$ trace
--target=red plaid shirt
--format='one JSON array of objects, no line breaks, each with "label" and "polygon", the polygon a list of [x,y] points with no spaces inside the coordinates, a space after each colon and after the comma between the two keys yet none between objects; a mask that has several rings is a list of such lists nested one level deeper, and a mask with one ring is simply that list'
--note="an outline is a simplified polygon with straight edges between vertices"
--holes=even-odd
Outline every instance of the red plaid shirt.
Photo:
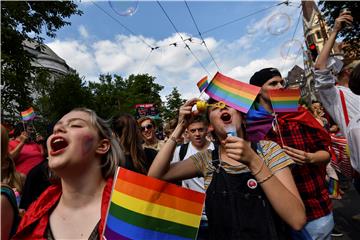
[{"label": "red plaid shirt", "polygon": [[[284,145],[304,151],[313,153],[319,150],[329,151],[330,141],[330,136],[313,117],[309,112],[301,108],[299,113],[282,114],[278,117],[278,121],[281,135]],[[314,164],[294,165],[292,172],[297,187],[306,209],[307,221],[310,221],[324,216],[328,214],[332,211],[332,207],[325,181],[326,169],[326,163]],[[277,142],[279,145],[283,145],[279,135],[273,129],[266,136],[267,139]]]}]

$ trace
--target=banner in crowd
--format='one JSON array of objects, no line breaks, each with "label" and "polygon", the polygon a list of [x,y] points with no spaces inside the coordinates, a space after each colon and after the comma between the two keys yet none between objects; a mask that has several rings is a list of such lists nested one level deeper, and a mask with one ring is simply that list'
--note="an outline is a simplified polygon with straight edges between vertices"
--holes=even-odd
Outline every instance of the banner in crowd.
[{"label": "banner in crowd", "polygon": [[155,105],[150,103],[145,103],[147,104],[137,104],[135,105],[136,111],[136,119],[138,119],[145,116],[150,117],[154,119],[158,119],[160,118],[158,109],[157,109]]},{"label": "banner in crowd", "polygon": [[32,120],[36,117],[36,115],[32,107],[30,107],[30,108],[26,110],[21,112],[21,116],[23,121],[27,121]]},{"label": "banner in crowd", "polygon": [[197,234],[201,218],[202,211],[205,198],[205,194],[180,187],[176,185],[167,182],[130,171],[124,168],[118,168],[117,176],[112,193],[110,205],[106,221],[104,236],[107,240],[114,239],[144,239],[148,240],[157,239],[196,239]]},{"label": "banner in crowd", "polygon": [[300,89],[278,89],[276,90],[270,90],[268,91],[273,109],[273,111],[278,113],[283,112],[297,112],[299,103],[300,95]]},{"label": "banner in crowd", "polygon": [[256,86],[244,83],[231,78],[221,74],[221,73],[217,72],[213,79],[205,90],[205,94],[206,93],[212,98],[219,101],[222,101],[227,104],[227,105],[244,113],[247,113],[253,103],[261,88]]}]

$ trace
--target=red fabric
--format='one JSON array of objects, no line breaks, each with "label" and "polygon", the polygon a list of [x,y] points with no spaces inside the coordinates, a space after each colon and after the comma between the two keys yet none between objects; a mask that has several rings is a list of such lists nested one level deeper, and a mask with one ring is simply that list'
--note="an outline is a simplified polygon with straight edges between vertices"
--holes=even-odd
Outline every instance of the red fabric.
[{"label": "red fabric", "polygon": [[347,127],[349,123],[349,118],[346,104],[344,94],[342,90],[339,90],[341,102],[343,110],[345,121]]},{"label": "red fabric", "polygon": [[[313,153],[319,150],[329,151],[331,142],[329,134],[326,132],[316,120],[307,110],[300,108],[298,113],[280,114],[278,117],[278,121],[281,134],[284,145],[304,151]],[[329,198],[327,188],[325,183],[326,167],[326,163],[321,164],[314,164],[294,165],[291,170],[297,187],[306,209],[307,220],[310,221],[324,216],[330,213],[332,209],[331,202]],[[274,141],[281,145],[280,135],[272,129],[265,138]]]},{"label": "red fabric", "polygon": [[[57,204],[59,200],[62,193],[61,185],[52,185],[44,191],[36,201],[29,207],[21,221],[16,234],[12,239],[31,240],[35,239],[40,240],[45,240],[45,231],[49,223],[49,217],[54,208]],[[101,218],[98,230],[100,234],[100,240],[104,229],[105,220],[112,189],[113,179],[108,179],[102,195]]]},{"label": "red fabric", "polygon": [[[30,170],[41,162],[43,161],[43,156],[42,152],[41,147],[39,144],[32,142],[28,143],[25,143],[22,148],[17,158],[14,159],[15,166],[17,171],[27,175]],[[9,151],[12,151],[19,143],[20,145],[20,141],[16,140],[11,140],[9,143]]]},{"label": "red fabric", "polygon": [[343,136],[338,136],[335,134],[331,134],[332,146],[333,151],[335,156],[331,160],[331,164],[334,168],[335,169],[340,172],[346,177],[349,179],[352,179],[353,173],[353,169],[351,165],[350,158],[350,157],[347,152],[346,148],[348,147],[347,144],[347,139]]}]

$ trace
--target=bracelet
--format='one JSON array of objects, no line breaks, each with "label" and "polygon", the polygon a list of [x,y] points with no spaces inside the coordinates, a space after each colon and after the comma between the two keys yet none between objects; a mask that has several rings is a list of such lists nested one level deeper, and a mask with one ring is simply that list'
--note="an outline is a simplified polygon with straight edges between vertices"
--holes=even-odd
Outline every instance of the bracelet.
[{"label": "bracelet", "polygon": [[259,170],[255,173],[253,173],[253,175],[254,177],[259,174],[262,170],[265,164],[265,161],[263,161],[261,166]]},{"label": "bracelet", "polygon": [[266,177],[258,181],[256,181],[260,184],[264,183],[271,178],[274,174],[272,173],[270,174]]}]

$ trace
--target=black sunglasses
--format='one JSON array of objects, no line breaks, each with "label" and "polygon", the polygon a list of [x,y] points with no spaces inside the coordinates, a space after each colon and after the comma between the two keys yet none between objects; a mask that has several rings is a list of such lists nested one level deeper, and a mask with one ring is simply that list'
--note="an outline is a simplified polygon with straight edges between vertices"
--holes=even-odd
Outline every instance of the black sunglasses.
[{"label": "black sunglasses", "polygon": [[153,125],[151,124],[149,124],[145,126],[141,126],[141,131],[145,131],[145,129],[149,130],[153,128]]}]

